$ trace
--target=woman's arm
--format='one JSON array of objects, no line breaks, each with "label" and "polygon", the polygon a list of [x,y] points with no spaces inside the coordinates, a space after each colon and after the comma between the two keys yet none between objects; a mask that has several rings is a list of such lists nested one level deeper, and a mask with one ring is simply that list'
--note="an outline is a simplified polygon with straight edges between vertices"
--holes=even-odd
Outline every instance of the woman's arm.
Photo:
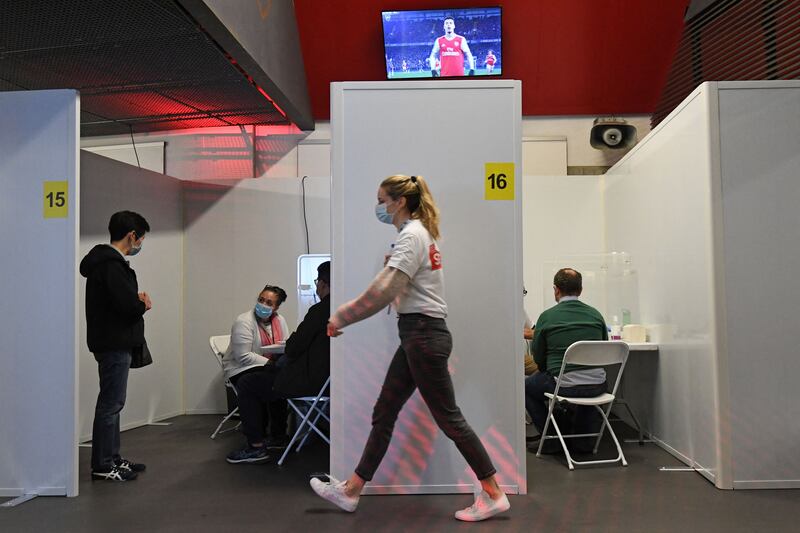
[{"label": "woman's arm", "polygon": [[338,335],[343,327],[365,319],[384,308],[403,291],[410,280],[409,276],[403,272],[393,267],[384,267],[378,274],[364,292],[357,298],[340,306],[330,318],[328,332],[332,336]]},{"label": "woman's arm", "polygon": [[238,367],[254,365],[263,365],[267,363],[268,359],[259,353],[253,352],[253,347],[254,335],[250,325],[238,319],[234,324],[231,331],[230,352],[231,357]]}]

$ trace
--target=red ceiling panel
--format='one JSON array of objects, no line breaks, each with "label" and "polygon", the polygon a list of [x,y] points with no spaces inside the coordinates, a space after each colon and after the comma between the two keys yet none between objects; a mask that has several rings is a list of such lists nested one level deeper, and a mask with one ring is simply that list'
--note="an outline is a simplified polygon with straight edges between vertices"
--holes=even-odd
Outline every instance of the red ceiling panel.
[{"label": "red ceiling panel", "polygon": [[563,115],[651,113],[655,108],[683,29],[683,16],[689,0],[483,0],[442,0],[434,2],[423,0],[349,0],[345,2],[322,2],[318,0],[294,0],[314,116],[318,119],[329,119],[329,84],[334,81],[385,80],[381,16],[382,10],[427,9],[500,5],[503,9],[503,78],[522,80],[523,115]]}]

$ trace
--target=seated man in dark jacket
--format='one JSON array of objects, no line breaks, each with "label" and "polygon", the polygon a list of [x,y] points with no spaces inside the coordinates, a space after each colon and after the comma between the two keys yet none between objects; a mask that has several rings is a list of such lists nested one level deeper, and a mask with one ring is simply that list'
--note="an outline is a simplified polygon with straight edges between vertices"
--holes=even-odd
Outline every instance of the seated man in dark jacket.
[{"label": "seated man in dark jacket", "polygon": [[247,446],[228,455],[228,463],[257,463],[269,460],[271,451],[285,448],[288,438],[278,442],[266,441],[264,431],[263,405],[274,399],[316,395],[330,374],[330,345],[326,330],[330,312],[330,261],[319,264],[315,290],[322,301],[311,307],[297,329],[286,341],[285,352],[276,365],[266,365],[262,371],[242,375],[237,384],[239,411],[245,436],[247,440]]},{"label": "seated man in dark jacket", "polygon": [[330,260],[319,265],[316,283],[316,292],[321,301],[310,308],[295,332],[286,341],[285,352],[281,360],[282,367],[275,380],[273,389],[280,397],[289,398],[303,396],[316,396],[330,374],[330,339],[327,334],[326,329],[330,314]]}]

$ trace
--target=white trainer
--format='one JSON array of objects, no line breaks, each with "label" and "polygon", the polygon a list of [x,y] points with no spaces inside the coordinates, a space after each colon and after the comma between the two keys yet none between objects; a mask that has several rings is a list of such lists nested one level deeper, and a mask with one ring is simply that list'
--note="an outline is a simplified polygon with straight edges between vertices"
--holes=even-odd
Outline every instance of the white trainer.
[{"label": "white trainer", "polygon": [[354,512],[358,504],[359,500],[358,496],[354,497],[348,496],[345,491],[346,481],[339,481],[335,478],[329,475],[330,482],[324,482],[317,478],[311,478],[310,483],[313,490],[321,497],[337,506],[343,510],[349,512]]},{"label": "white trainer", "polygon": [[497,500],[493,500],[486,491],[482,491],[477,495],[473,505],[455,513],[455,518],[462,521],[474,522],[485,520],[495,515],[506,511],[510,508],[510,504],[506,495],[503,493],[501,498]]}]

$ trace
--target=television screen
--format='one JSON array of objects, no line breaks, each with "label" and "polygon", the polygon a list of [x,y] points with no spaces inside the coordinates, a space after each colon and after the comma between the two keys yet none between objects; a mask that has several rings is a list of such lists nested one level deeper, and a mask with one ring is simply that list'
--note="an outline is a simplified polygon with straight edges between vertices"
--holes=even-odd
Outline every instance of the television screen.
[{"label": "television screen", "polygon": [[501,38],[501,7],[495,7],[438,10],[382,11],[386,70],[388,79],[478,76],[500,76],[502,69]]}]

